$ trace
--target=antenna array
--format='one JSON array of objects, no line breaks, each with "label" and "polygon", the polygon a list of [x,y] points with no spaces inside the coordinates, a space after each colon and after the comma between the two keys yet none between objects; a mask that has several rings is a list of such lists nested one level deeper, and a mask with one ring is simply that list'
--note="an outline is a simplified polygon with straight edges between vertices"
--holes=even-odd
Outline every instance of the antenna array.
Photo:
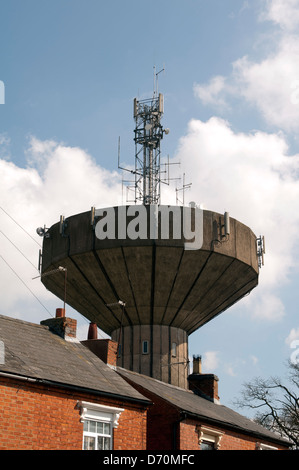
[{"label": "antenna array", "polygon": [[135,143],[135,197],[136,203],[139,199],[145,205],[154,204],[158,204],[160,200],[160,185],[161,181],[160,174],[160,144],[164,133],[168,134],[168,130],[164,130],[160,122],[164,111],[164,100],[163,96],[160,92],[158,96],[150,99],[139,101],[135,98],[134,101],[134,117],[136,125],[134,131],[135,135],[134,139]]},{"label": "antenna array", "polygon": [[160,158],[161,154],[160,145],[163,135],[169,133],[169,129],[164,129],[161,124],[161,120],[164,112],[164,97],[162,93],[158,93],[157,88],[157,76],[163,69],[159,72],[154,74],[154,90],[152,98],[141,100],[134,98],[134,114],[135,126],[134,132],[135,150],[135,170],[130,170],[123,168],[118,164],[119,168],[130,172],[135,175],[135,180],[134,184],[135,192],[135,204],[140,200],[143,205],[159,204],[161,195],[160,188],[161,182],[165,182],[161,178],[161,169]]}]

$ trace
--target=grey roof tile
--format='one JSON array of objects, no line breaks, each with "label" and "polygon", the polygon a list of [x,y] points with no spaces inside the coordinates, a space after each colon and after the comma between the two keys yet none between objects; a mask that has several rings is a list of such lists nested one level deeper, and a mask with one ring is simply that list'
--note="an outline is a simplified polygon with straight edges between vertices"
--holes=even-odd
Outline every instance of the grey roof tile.
[{"label": "grey roof tile", "polygon": [[278,435],[227,407],[213,402],[193,393],[192,391],[168,384],[152,378],[133,372],[118,367],[117,370],[120,375],[134,383],[140,385],[143,389],[155,394],[180,410],[205,421],[207,421],[243,432],[269,439],[286,444],[290,444],[287,440],[283,439]]},{"label": "grey roof tile", "polygon": [[103,362],[86,347],[78,341],[67,341],[52,333],[47,326],[39,325],[0,315],[0,340],[4,342],[4,364],[0,364],[0,371],[49,382],[87,389],[100,393],[124,397],[128,399],[147,402],[148,400],[139,393],[124,380],[112,369]]}]

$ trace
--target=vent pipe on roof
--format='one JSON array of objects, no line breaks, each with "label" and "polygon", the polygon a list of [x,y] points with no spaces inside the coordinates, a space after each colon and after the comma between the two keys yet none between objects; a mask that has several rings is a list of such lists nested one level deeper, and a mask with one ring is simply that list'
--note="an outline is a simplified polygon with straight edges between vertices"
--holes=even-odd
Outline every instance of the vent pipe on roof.
[{"label": "vent pipe on roof", "polygon": [[91,322],[89,326],[88,335],[88,340],[93,340],[98,338],[97,333],[97,324],[93,322]]}]

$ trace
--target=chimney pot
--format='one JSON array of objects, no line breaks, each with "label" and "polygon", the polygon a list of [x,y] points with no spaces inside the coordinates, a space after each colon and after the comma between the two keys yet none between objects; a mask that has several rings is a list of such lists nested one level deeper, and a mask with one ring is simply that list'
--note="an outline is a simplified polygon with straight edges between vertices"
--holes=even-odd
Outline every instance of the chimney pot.
[{"label": "chimney pot", "polygon": [[63,308],[57,308],[56,311],[56,318],[60,318],[65,317],[65,309]]},{"label": "chimney pot", "polygon": [[193,355],[193,374],[200,374],[202,373],[201,362],[201,356],[197,356]]},{"label": "chimney pot", "polygon": [[89,326],[88,335],[88,340],[93,340],[97,339],[97,324],[93,322],[91,322]]}]

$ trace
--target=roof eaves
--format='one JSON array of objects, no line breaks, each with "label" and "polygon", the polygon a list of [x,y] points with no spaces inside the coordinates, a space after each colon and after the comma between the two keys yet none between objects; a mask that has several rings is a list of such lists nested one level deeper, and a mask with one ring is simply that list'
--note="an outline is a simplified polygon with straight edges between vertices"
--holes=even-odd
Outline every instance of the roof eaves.
[{"label": "roof eaves", "polygon": [[[265,434],[262,432],[252,430],[248,430],[245,428],[233,423],[226,422],[222,420],[218,420],[214,418],[211,418],[201,414],[197,413],[193,413],[187,410],[181,409],[181,414],[189,417],[194,419],[195,418],[200,419],[207,423],[216,425],[223,428],[235,431],[242,432],[242,434],[250,435],[250,436],[259,438],[265,440],[285,445],[292,446],[292,443],[284,438],[277,435],[277,438],[273,432],[271,433],[274,435]],[[265,433],[269,430],[265,429]]]},{"label": "roof eaves", "polygon": [[[255,430],[240,426],[236,423],[231,422],[224,419],[219,419],[189,410],[185,408],[182,403],[175,403],[169,398],[151,390],[151,393],[156,393],[160,398],[179,411],[181,415],[189,416],[191,418],[195,418],[210,424],[213,424],[219,427],[239,432],[246,435],[269,441],[274,442],[277,444],[291,446],[292,444],[287,440],[277,435],[277,437],[273,432],[269,431],[265,428],[265,433]],[[118,367],[118,371],[122,377],[127,379],[130,384],[134,386],[134,378],[142,375],[135,372],[124,370]],[[153,380],[160,382],[156,379],[149,377],[142,376],[143,380],[151,382]],[[170,384],[164,384],[173,390],[177,389],[181,391],[182,389],[179,387],[174,386]],[[145,390],[147,390],[146,384],[139,383],[139,386]],[[189,393],[193,393],[188,390],[183,390]],[[216,407],[221,405],[215,404]],[[200,397],[204,400],[206,398]],[[206,400],[210,403],[212,401]]]},{"label": "roof eaves", "polygon": [[7,372],[0,372],[0,376],[29,382],[44,385],[70,390],[74,390],[82,392],[119,400],[137,404],[141,405],[145,408],[149,407],[152,404],[151,401],[145,398],[143,399],[115,393],[108,392],[100,390],[67,383],[66,383],[39,378],[20,375]]}]

